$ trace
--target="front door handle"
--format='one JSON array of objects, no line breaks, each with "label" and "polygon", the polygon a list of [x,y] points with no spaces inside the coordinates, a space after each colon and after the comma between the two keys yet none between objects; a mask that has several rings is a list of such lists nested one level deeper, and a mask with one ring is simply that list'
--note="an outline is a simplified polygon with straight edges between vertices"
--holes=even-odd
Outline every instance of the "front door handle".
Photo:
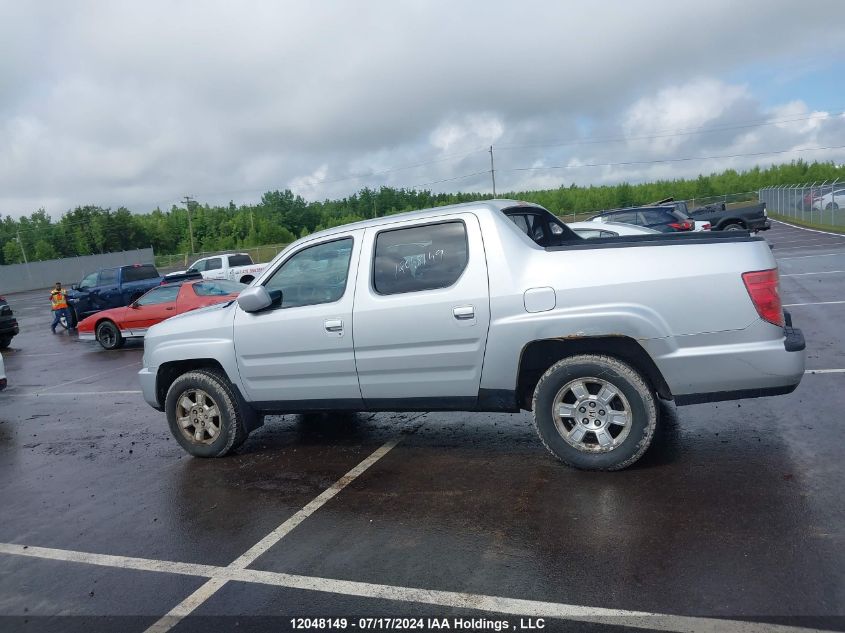
[{"label": "front door handle", "polygon": [[326,320],[324,325],[327,332],[336,333],[342,333],[343,329],[343,321],[338,319],[334,319],[332,320]]},{"label": "front door handle", "polygon": [[474,310],[474,306],[461,306],[453,308],[453,314],[456,319],[461,320],[469,320],[475,318]]}]

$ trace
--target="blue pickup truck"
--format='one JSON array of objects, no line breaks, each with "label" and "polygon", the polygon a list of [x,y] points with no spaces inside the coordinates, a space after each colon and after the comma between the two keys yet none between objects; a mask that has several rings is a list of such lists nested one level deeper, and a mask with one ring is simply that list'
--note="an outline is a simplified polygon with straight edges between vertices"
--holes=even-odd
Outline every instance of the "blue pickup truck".
[{"label": "blue pickup truck", "polygon": [[74,323],[92,314],[106,309],[127,306],[149,290],[161,284],[163,279],[152,264],[135,264],[120,267],[103,269],[86,275],[78,284],[74,285],[68,295],[71,316]]}]

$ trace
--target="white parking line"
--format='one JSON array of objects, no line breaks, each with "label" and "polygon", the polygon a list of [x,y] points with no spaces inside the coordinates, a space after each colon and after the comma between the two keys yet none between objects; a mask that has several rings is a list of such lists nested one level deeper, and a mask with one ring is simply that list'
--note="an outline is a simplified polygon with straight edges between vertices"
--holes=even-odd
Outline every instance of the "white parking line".
[{"label": "white parking line", "polygon": [[781,258],[778,258],[779,261],[798,259],[812,258],[825,257],[838,256],[840,257],[845,256],[845,252],[840,252],[838,253],[830,253],[810,255],[797,256],[793,256]]},{"label": "white parking line", "polygon": [[785,274],[779,276],[781,277],[793,277],[802,276],[817,275],[838,274],[845,273],[845,270],[835,270],[833,271],[827,271],[811,272],[797,273]]},{"label": "white parking line", "polygon": [[797,225],[773,219],[770,221],[795,229],[811,232],[824,234],[842,238],[845,239],[845,234],[841,234],[804,227]]},{"label": "white parking line", "polygon": [[835,241],[833,241],[827,238],[819,238],[804,236],[801,237],[782,241],[776,238],[771,240],[772,245],[776,248],[780,248],[788,244],[798,244],[798,246],[791,246],[787,248],[797,248],[806,245],[829,244],[832,246],[837,246],[842,243]]},{"label": "white parking line", "polygon": [[825,302],[814,302],[802,303],[788,304],[784,304],[783,307],[795,307],[799,306],[820,305],[832,305],[845,304],[845,301],[829,301]]},{"label": "white parking line", "polygon": [[[116,568],[210,578],[205,586],[219,588],[231,581],[251,583],[349,596],[424,604],[460,609],[474,610],[518,616],[552,618],[675,632],[744,633],[805,633],[821,631],[817,629],[728,619],[684,616],[511,598],[479,594],[436,590],[298,575],[267,571],[140,558],[89,553],[85,552],[0,543],[0,553],[14,555]],[[201,604],[201,595],[191,601],[185,601],[172,610],[172,614],[181,607],[180,616],[168,614],[148,630],[167,630]],[[154,629],[160,623],[167,628]]]},{"label": "white parking line", "polygon": [[841,373],[845,373],[845,369],[811,369],[809,370],[805,370],[804,374],[824,374]]},{"label": "white parking line", "polygon": [[139,360],[128,364],[110,368],[101,372],[73,380],[64,382],[59,384],[44,388],[34,394],[40,395],[47,391],[60,387],[81,382],[93,378],[100,376],[104,374],[111,373],[116,370],[126,368],[135,365],[140,365],[141,361]]},{"label": "white parking line", "polygon": [[137,395],[142,394],[142,390],[113,390],[111,391],[81,392],[57,392],[45,393],[41,392],[21,393],[15,393],[13,392],[4,394],[11,397],[69,397],[111,395]]},{"label": "white parking line", "polygon": [[[305,520],[396,446],[402,438],[388,441],[304,507],[231,563],[226,570],[243,570],[272,547]],[[165,633],[212,596],[226,583],[228,579],[214,576],[187,598],[173,608],[168,613],[147,629],[146,633]]]}]

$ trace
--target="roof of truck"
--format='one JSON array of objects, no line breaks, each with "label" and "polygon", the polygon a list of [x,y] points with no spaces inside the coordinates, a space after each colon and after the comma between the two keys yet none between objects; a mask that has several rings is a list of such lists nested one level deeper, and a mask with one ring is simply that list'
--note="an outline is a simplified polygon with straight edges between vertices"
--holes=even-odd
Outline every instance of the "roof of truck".
[{"label": "roof of truck", "polygon": [[428,217],[434,217],[458,211],[471,210],[483,210],[493,212],[499,212],[503,210],[519,206],[541,208],[538,204],[523,201],[503,199],[490,199],[430,208],[423,210],[399,213],[342,225],[334,227],[308,235],[307,239],[355,229],[368,228],[403,220],[421,219]]}]

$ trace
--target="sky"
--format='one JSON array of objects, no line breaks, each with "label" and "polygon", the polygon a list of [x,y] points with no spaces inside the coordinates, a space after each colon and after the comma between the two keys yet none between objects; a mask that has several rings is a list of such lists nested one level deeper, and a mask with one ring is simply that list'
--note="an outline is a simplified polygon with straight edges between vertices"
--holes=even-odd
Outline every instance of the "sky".
[{"label": "sky", "polygon": [[310,200],[344,197],[366,186],[420,187],[437,191],[491,191],[489,146],[494,146],[497,192],[680,177],[794,160],[845,160],[845,1],[829,0],[588,1],[415,0],[186,2],[181,0],[38,2],[0,0],[0,216],[18,217],[43,208],[55,218],[78,205],[125,206],[138,213],[171,206],[187,195],[206,203],[254,203],[265,191],[288,188]]}]

